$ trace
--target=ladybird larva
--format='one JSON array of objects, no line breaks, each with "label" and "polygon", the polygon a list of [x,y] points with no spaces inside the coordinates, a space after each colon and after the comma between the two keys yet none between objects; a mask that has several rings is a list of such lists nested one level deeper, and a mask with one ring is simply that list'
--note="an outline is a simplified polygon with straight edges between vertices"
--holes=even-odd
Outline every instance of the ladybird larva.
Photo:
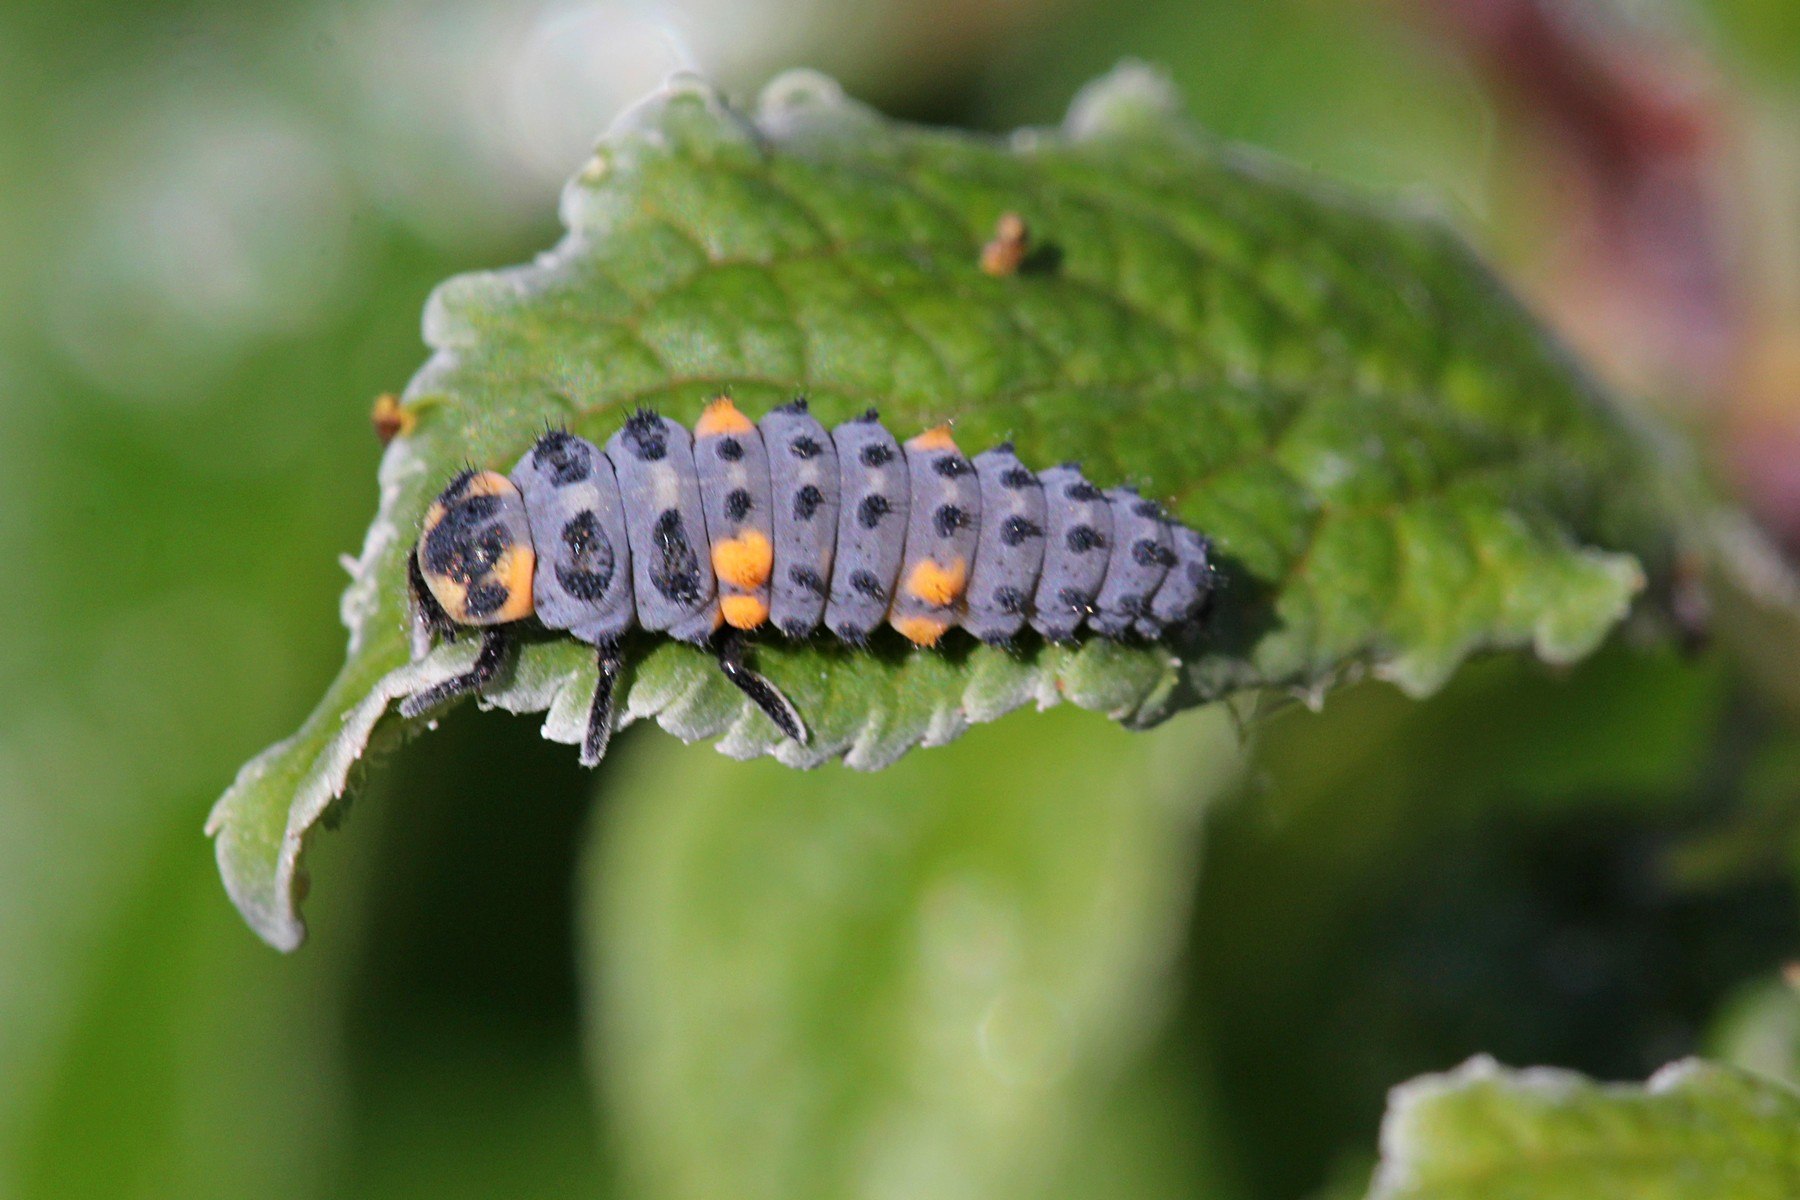
[{"label": "ladybird larva", "polygon": [[1046,639],[1066,642],[1084,630],[1100,638],[1158,640],[1201,619],[1214,582],[1208,540],[1129,488],[1099,489],[1071,462],[1034,474],[1007,443],[967,458],[944,425],[899,442],[872,410],[827,431],[799,399],[753,422],[724,396],[710,402],[692,431],[648,409],[633,413],[603,448],[564,430],[545,432],[506,477],[491,471],[463,471],[433,501],[408,565],[421,641],[479,627],[484,642],[471,670],[403,699],[400,710],[410,717],[492,681],[506,657],[510,631],[527,619],[595,646],[600,671],[581,757],[586,766],[600,761],[610,736],[623,637],[635,628],[714,648],[722,671],[791,739],[808,740],[806,722],[787,696],[748,665],[745,634],[771,625],[790,639],[826,635],[861,647],[883,622],[923,648],[960,626],[984,642],[1007,643],[1029,625]]}]

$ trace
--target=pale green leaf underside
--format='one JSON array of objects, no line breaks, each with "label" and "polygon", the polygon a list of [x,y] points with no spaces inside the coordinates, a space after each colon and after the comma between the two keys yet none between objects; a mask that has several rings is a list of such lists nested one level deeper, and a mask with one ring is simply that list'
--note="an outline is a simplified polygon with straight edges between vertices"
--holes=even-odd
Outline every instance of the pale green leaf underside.
[{"label": "pale green leaf underside", "polygon": [[1597,1197],[1629,1197],[1638,1200],[1773,1200],[1800,1195],[1800,1094],[1778,1083],[1730,1068],[1690,1060],[1664,1069],[1645,1086],[1602,1085],[1560,1070],[1505,1071],[1486,1059],[1475,1059],[1453,1073],[1416,1080],[1395,1090],[1382,1133],[1383,1157],[1370,1200],[1591,1200]]},{"label": "pale green leaf underside", "polygon": [[[741,756],[769,752],[798,767],[838,755],[869,769],[1025,703],[1074,702],[1138,725],[1245,687],[1314,688],[1366,668],[1423,694],[1478,649],[1529,647],[1553,662],[1578,658],[1602,638],[1669,553],[1645,451],[1454,236],[1430,220],[1367,209],[1204,137],[1177,120],[1157,79],[1126,67],[1082,93],[1061,131],[1022,131],[1004,142],[889,123],[806,72],[778,79],[746,116],[695,81],[675,82],[621,120],[563,196],[568,238],[532,265],[449,280],[427,306],[426,336],[436,351],[405,392],[418,428],[392,445],[381,467],[382,501],[344,606],[353,639],[344,673],[300,732],[249,765],[210,821],[228,888],[262,935],[285,948],[302,938],[294,901],[301,844],[377,730],[399,724],[385,699],[467,659],[463,646],[408,664],[403,560],[427,501],[462,462],[507,468],[549,421],[601,441],[641,403],[688,421],[721,389],[754,414],[803,390],[828,424],[875,405],[900,434],[951,418],[966,450],[1011,438],[1032,466],[1079,458],[1097,483],[1132,482],[1214,537],[1225,582],[1207,638],[1196,646],[909,650],[894,642],[863,655],[828,644],[759,646],[758,665],[792,694],[818,735],[812,748],[783,745],[696,649],[646,643],[629,689],[628,712]],[[512,681],[489,700],[517,712],[549,708],[546,736],[573,741],[593,675],[580,648],[550,640],[528,647]],[[994,279],[976,269],[980,247],[1003,211],[1020,211],[1045,251],[1032,270]]]}]

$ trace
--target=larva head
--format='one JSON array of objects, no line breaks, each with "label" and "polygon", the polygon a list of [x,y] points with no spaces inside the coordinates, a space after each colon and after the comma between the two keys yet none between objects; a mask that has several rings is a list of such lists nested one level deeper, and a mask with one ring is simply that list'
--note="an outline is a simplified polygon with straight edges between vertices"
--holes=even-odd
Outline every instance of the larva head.
[{"label": "larva head", "polygon": [[525,507],[520,493],[506,477],[493,472],[467,471],[456,477],[435,500],[426,515],[415,557],[426,585],[449,619],[462,626],[501,625],[532,615],[535,557]]}]

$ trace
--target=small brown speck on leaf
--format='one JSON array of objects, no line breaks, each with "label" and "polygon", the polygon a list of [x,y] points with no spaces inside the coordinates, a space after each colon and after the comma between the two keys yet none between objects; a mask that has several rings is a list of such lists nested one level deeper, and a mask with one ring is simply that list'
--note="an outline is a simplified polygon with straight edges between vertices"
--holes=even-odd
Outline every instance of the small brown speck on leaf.
[{"label": "small brown speck on leaf", "polygon": [[1022,217],[1015,212],[1006,212],[998,219],[993,237],[981,250],[980,268],[990,276],[1001,277],[1016,274],[1027,253],[1029,242],[1029,231]]},{"label": "small brown speck on leaf", "polygon": [[402,406],[394,394],[384,393],[375,400],[370,416],[371,422],[378,439],[384,447],[397,436],[410,434],[416,423],[416,416]]}]

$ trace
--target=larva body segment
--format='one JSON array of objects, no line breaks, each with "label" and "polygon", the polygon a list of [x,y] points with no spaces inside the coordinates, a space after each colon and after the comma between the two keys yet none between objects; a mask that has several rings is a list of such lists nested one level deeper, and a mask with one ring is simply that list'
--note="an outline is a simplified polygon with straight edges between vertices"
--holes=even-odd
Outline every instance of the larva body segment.
[{"label": "larva body segment", "polygon": [[833,570],[825,616],[826,627],[839,639],[861,645],[886,618],[903,558],[910,500],[910,481],[906,462],[893,435],[883,428],[873,410],[832,430],[840,474],[840,508]]},{"label": "larva body segment", "polygon": [[978,540],[980,497],[973,466],[955,445],[947,426],[940,426],[907,440],[904,447],[910,495],[903,561],[887,620],[914,644],[932,646],[957,622]]},{"label": "larva body segment", "polygon": [[441,611],[455,624],[476,627],[504,625],[531,614],[535,558],[523,495],[509,479],[494,472],[468,470],[454,478],[427,511],[415,557],[419,573]]},{"label": "larva body segment", "polygon": [[726,398],[711,403],[695,427],[694,455],[709,547],[709,556],[717,584],[719,613],[724,624],[740,630],[754,629],[768,620],[770,587],[774,556],[769,465],[761,432]]},{"label": "larva body segment", "polygon": [[621,636],[637,622],[624,506],[611,461],[593,443],[559,430],[542,436],[509,475],[522,494],[538,559],[533,589],[537,618],[548,628],[569,630],[579,640],[599,644]]},{"label": "larva body segment", "polygon": [[988,643],[1008,642],[1025,626],[1031,598],[1044,565],[1046,512],[1043,487],[1036,475],[1024,466],[1009,443],[978,454],[972,461],[978,483],[980,527],[961,625],[977,638]]},{"label": "larva body segment", "polygon": [[1091,613],[1106,574],[1112,539],[1111,509],[1102,492],[1089,482],[1074,464],[1062,464],[1039,473],[1046,506],[1046,541],[1043,568],[1033,595],[1031,625],[1051,642],[1072,639]]},{"label": "larva body segment", "polygon": [[1088,626],[1099,635],[1116,640],[1131,634],[1140,620],[1149,620],[1152,598],[1174,560],[1161,510],[1154,502],[1142,498],[1133,488],[1117,487],[1105,492],[1112,516],[1112,545],[1105,576]]},{"label": "larva body segment", "polygon": [[770,467],[775,569],[771,581],[771,623],[789,638],[806,638],[816,631],[824,619],[833,565],[840,510],[839,464],[834,442],[820,422],[808,412],[804,399],[770,411],[762,420],[761,429]]},{"label": "larva body segment", "polygon": [[647,631],[665,631],[681,641],[704,642],[717,627],[716,585],[709,553],[690,435],[684,427],[654,413],[639,410],[608,443],[605,452],[614,465],[625,506],[626,527],[631,554],[638,625]]},{"label": "larva body segment", "polygon": [[1202,616],[1213,585],[1213,574],[1210,562],[1210,540],[1189,527],[1170,522],[1169,533],[1175,561],[1151,601],[1151,616],[1161,630],[1198,620]]}]

